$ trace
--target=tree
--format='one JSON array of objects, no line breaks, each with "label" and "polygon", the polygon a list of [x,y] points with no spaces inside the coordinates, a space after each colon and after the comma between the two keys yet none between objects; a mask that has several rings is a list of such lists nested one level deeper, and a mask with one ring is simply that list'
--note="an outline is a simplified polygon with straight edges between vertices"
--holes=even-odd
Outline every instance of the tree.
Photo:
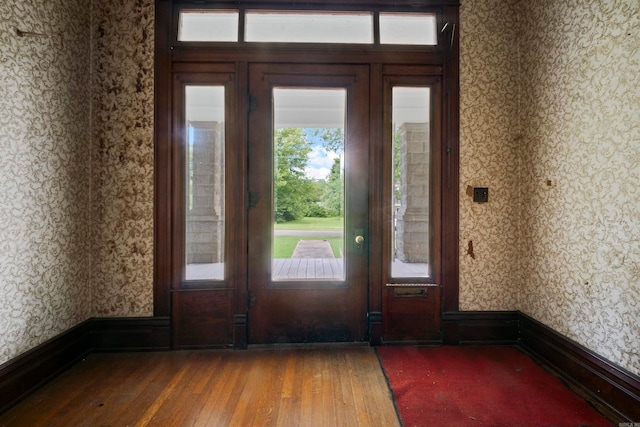
[{"label": "tree", "polygon": [[324,147],[327,151],[331,152],[335,152],[336,154],[340,154],[344,152],[344,142],[345,144],[344,132],[342,128],[322,128],[314,130],[314,136],[317,136],[321,138]]},{"label": "tree", "polygon": [[314,188],[312,180],[306,178],[304,170],[308,161],[308,155],[312,149],[312,144],[306,137],[301,128],[282,128],[275,131],[274,137],[275,163],[274,186],[275,208],[275,219],[277,223],[290,221],[304,217],[310,199],[314,199]]},{"label": "tree", "polygon": [[313,135],[320,138],[322,146],[328,152],[332,152],[340,156],[335,159],[327,179],[327,183],[323,189],[322,198],[322,203],[331,216],[342,216],[344,213],[344,177],[341,168],[341,156],[344,152],[345,146],[345,141],[344,130],[341,128],[322,128],[314,130]]},{"label": "tree", "polygon": [[335,158],[330,172],[327,178],[327,183],[324,189],[322,199],[323,203],[330,215],[335,216],[341,216],[344,212],[344,177],[341,170],[341,163],[340,158]]}]

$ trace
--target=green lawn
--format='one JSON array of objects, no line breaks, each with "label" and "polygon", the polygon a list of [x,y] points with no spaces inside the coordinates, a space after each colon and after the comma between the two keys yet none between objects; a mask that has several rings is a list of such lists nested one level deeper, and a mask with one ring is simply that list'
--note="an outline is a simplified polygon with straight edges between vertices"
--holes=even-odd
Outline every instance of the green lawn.
[{"label": "green lawn", "polygon": [[343,244],[343,237],[309,236],[274,236],[274,258],[290,258],[299,240],[305,239],[308,240],[327,240],[331,245],[335,258],[340,258],[340,250]]},{"label": "green lawn", "polygon": [[342,217],[320,218],[314,218],[306,217],[299,220],[287,222],[285,223],[275,224],[275,230],[325,230],[338,231],[343,229],[344,225],[344,220]]},{"label": "green lawn", "polygon": [[[343,238],[330,236],[274,236],[274,258],[290,258],[299,240],[326,240],[330,243],[336,258],[340,257],[340,250],[343,245]],[[275,230],[294,230],[317,231],[342,231],[344,227],[344,220],[342,217],[324,218],[316,218],[306,217],[302,219],[274,225]]]}]

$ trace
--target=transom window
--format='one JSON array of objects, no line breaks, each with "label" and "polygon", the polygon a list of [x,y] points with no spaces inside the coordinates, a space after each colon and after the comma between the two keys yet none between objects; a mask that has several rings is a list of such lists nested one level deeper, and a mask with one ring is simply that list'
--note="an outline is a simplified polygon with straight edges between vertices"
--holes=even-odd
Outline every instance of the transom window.
[{"label": "transom window", "polygon": [[312,12],[283,12],[247,11],[245,19],[245,40],[249,42],[281,42],[294,43],[298,42],[319,43],[347,43],[368,44],[373,43],[373,21],[371,13]]},{"label": "transom window", "polygon": [[197,41],[238,42],[239,17],[239,11],[235,10],[199,10],[191,11],[183,10],[180,14],[178,33],[178,41]]},{"label": "transom window", "polygon": [[218,42],[299,43],[375,44],[394,45],[437,45],[436,15],[427,13],[392,13],[333,11],[312,11],[224,10],[213,9],[189,10],[184,9],[179,12],[178,41],[185,42]]}]

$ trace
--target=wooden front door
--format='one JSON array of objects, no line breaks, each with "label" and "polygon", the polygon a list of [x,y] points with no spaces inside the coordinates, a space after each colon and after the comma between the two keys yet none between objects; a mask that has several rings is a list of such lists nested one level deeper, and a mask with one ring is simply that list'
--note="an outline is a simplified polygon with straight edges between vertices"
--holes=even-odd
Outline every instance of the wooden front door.
[{"label": "wooden front door", "polygon": [[[248,340],[249,344],[318,342],[350,342],[367,340],[368,287],[369,201],[369,77],[367,65],[345,65],[252,64],[249,68],[250,109],[248,123],[249,185],[248,240]],[[317,215],[311,225],[295,220],[301,216]],[[282,249],[288,245],[294,252]]]}]

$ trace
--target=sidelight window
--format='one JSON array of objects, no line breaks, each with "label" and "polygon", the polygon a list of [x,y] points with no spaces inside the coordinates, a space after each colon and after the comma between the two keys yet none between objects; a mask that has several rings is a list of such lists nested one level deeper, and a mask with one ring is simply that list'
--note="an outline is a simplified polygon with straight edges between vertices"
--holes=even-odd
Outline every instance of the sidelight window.
[{"label": "sidelight window", "polygon": [[429,277],[430,264],[430,202],[430,139],[430,89],[423,87],[403,87],[395,86],[392,91],[392,171],[392,217],[393,224],[391,277],[397,278],[406,277]]},{"label": "sidelight window", "polygon": [[224,280],[225,190],[225,166],[224,162],[225,140],[225,95],[223,86],[185,86],[186,118],[185,123],[186,151],[185,232],[186,280]]}]

